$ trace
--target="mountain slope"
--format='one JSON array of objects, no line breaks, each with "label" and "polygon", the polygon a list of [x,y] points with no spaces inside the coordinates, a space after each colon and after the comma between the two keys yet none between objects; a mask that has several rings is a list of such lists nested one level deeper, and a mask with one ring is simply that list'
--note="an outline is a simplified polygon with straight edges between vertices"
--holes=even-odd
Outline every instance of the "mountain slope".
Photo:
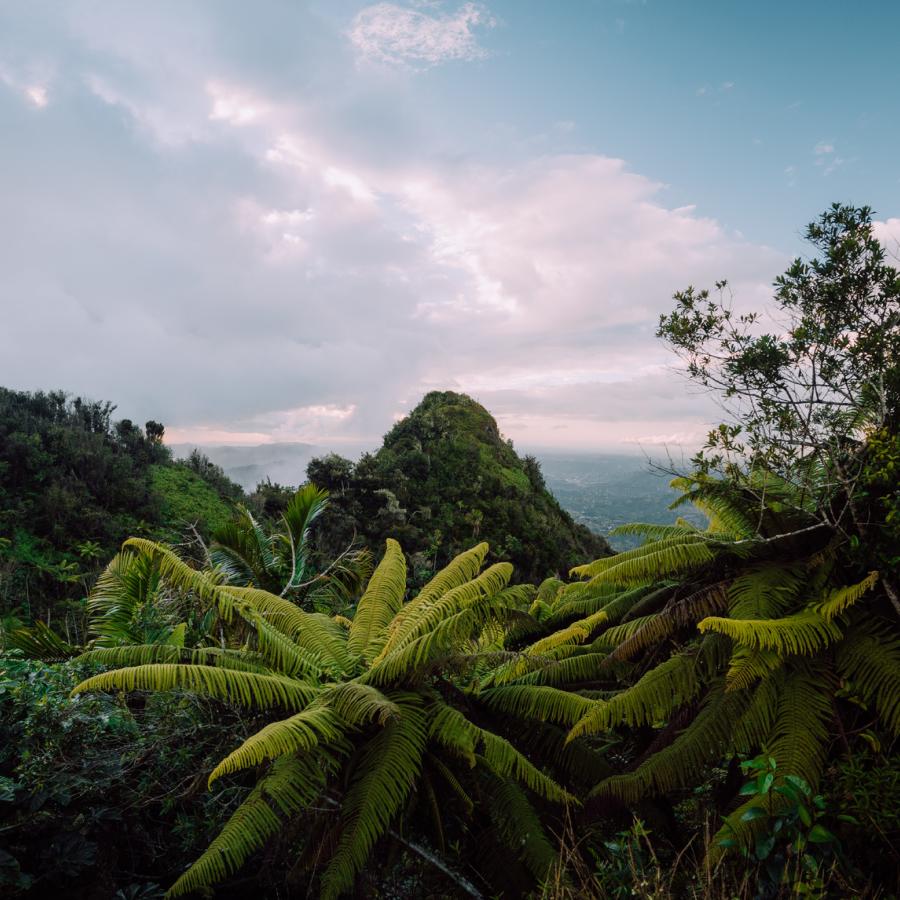
[{"label": "mountain slope", "polygon": [[309,479],[332,492],[332,512],[323,523],[319,539],[330,552],[339,552],[356,534],[378,552],[386,537],[396,537],[413,557],[414,569],[423,577],[461,550],[481,540],[489,541],[493,555],[514,562],[517,579],[535,581],[610,552],[605,540],[574,521],[547,489],[537,461],[531,457],[519,458],[511,443],[503,440],[496,423],[487,410],[466,395],[449,392],[432,392],[387,434],[382,447],[374,454],[364,454],[357,464],[333,454],[312,461],[307,469]]}]

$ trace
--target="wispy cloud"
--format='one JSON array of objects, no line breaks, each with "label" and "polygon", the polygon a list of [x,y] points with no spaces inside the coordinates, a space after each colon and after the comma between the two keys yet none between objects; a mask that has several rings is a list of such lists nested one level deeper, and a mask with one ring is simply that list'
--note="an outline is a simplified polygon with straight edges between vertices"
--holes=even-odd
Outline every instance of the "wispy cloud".
[{"label": "wispy cloud", "polygon": [[821,168],[823,176],[828,176],[845,163],[847,161],[837,153],[833,143],[826,141],[820,141],[813,149],[815,160],[815,165]]},{"label": "wispy cloud", "polygon": [[427,9],[417,9],[386,2],[366,7],[357,14],[348,33],[350,40],[364,58],[393,65],[416,67],[429,67],[455,60],[469,61],[484,58],[488,52],[478,43],[477,30],[494,28],[496,21],[483,4],[471,2],[465,3],[452,13],[441,13]]},{"label": "wispy cloud", "polygon": [[703,85],[696,89],[695,94],[699,97],[720,95],[725,94],[731,91],[735,88],[735,82],[731,81],[724,81],[717,85]]}]

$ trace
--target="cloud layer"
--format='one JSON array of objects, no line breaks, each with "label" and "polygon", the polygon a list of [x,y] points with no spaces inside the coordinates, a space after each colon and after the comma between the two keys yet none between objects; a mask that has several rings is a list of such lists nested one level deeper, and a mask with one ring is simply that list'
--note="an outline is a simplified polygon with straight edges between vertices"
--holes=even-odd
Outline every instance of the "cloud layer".
[{"label": "cloud layer", "polygon": [[349,38],[362,56],[370,60],[393,65],[408,66],[432,66],[455,60],[470,61],[487,57],[487,52],[478,42],[478,32],[495,27],[496,21],[482,4],[467,2],[451,13],[436,12],[434,8],[416,9],[389,3],[378,3],[364,8],[356,15],[348,32]]},{"label": "cloud layer", "polygon": [[[372,442],[427,389],[469,390],[497,414],[506,433],[525,445],[599,447],[695,440],[718,414],[708,399],[691,394],[652,334],[675,289],[727,276],[744,303],[761,301],[785,260],[771,249],[750,244],[692,209],[667,206],[665,186],[600,153],[555,153],[490,162],[465,154],[432,153],[408,137],[416,130],[398,113],[396,134],[371,138],[354,115],[359,105],[388,110],[402,86],[358,71],[359,56],[416,66],[483,57],[476,33],[495,24],[486,8],[469,3],[452,10],[379,3],[336,25],[295,9],[254,36],[248,24],[208,7],[158,4],[122,9],[115,3],[23,8],[0,32],[0,119],[4,131],[0,175],[5,211],[0,222],[1,383],[31,389],[57,386],[118,402],[125,416],[163,419],[178,440]],[[247,59],[240,48],[267,37],[269,54]],[[298,63],[294,43],[302,34],[309,53]]]}]

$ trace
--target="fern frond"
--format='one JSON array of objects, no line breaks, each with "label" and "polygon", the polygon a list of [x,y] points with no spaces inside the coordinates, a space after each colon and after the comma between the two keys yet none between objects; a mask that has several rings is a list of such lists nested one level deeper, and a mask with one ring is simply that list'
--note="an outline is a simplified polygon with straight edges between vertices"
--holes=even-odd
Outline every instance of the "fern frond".
[{"label": "fern frond", "polygon": [[389,626],[389,637],[380,655],[382,657],[394,649],[395,642],[405,635],[407,620],[411,617],[415,619],[441,597],[454,589],[471,581],[480,570],[490,546],[483,542],[458,555],[443,569],[435,575],[409,603],[402,607]]},{"label": "fern frond", "polygon": [[[447,784],[462,802],[468,815],[472,814],[474,810],[474,803],[453,772],[438,756],[432,754],[428,754],[428,762]],[[472,767],[476,764],[473,756]]]},{"label": "fern frond", "polygon": [[520,858],[538,884],[543,884],[557,860],[557,852],[546,835],[536,810],[524,792],[514,782],[491,776],[489,783],[487,808],[495,832],[502,842]]},{"label": "fern frond", "polygon": [[[474,598],[465,608],[452,612],[459,598],[450,598],[445,608],[441,608],[442,601],[422,615],[430,629],[401,643],[388,655],[376,663],[361,677],[365,682],[385,685],[404,679],[408,681],[437,659],[460,653],[468,643],[470,650],[478,649],[475,639],[492,619],[497,619],[518,605],[518,592],[514,590],[480,595],[473,594]],[[491,570],[487,570],[481,577],[491,575]]]},{"label": "fern frond", "polygon": [[365,864],[376,842],[389,828],[392,820],[404,804],[421,769],[427,734],[426,715],[417,696],[396,694],[391,699],[401,708],[401,713],[370,741],[355,768],[354,777],[343,801],[341,811],[342,829],[337,848],[322,876],[321,893],[322,898],[334,898],[351,888],[356,876]]},{"label": "fern frond", "polygon": [[117,669],[90,677],[79,684],[72,690],[72,696],[91,691],[150,691],[157,692],[181,689],[252,709],[282,708],[299,710],[307,707],[319,692],[317,688],[299,680],[276,675],[268,675],[224,668],[217,666],[161,663]]},{"label": "fern frond", "polygon": [[475,752],[479,729],[474,725],[460,712],[447,704],[439,703],[437,709],[430,718],[428,735],[429,739],[455,756],[466,761],[471,768],[475,766]]},{"label": "fern frond", "polygon": [[387,644],[373,663],[373,667],[394,653],[431,632],[451,616],[473,606],[477,601],[497,594],[505,587],[512,575],[513,567],[508,563],[496,563],[471,580],[457,586],[411,611],[403,610],[406,615],[402,626],[393,633]]},{"label": "fern frond", "polygon": [[[680,629],[696,626],[697,622],[703,618],[725,610],[727,597],[724,587],[721,583],[716,583],[694,592],[686,598],[671,603],[659,612],[644,619],[642,626],[623,639],[610,654],[610,661],[625,661],[630,660],[649,647],[657,645]],[[608,631],[605,638],[611,637]]]},{"label": "fern frond", "polygon": [[549,577],[542,582],[538,588],[537,594],[535,600],[542,602],[552,608],[559,592],[566,584],[556,577]]},{"label": "fern frond", "polygon": [[340,624],[325,614],[305,612],[290,601],[270,593],[252,588],[229,587],[223,589],[231,610],[238,613],[252,625],[256,624],[259,617],[248,615],[244,604],[260,615],[264,621],[287,638],[300,649],[313,655],[321,661],[322,668],[334,675],[342,675],[352,671],[353,662],[347,648],[347,632]]},{"label": "fern frond", "polygon": [[607,659],[607,652],[592,652],[587,648],[573,648],[582,651],[567,658],[550,661],[533,671],[518,676],[517,680],[521,683],[552,686],[568,686],[593,682],[599,678]]},{"label": "fern frond", "polygon": [[[706,534],[695,531],[664,538],[646,543],[636,548],[596,560],[588,564],[574,567],[570,572],[570,576],[593,579],[611,570],[621,567],[620,572],[641,573],[642,577],[654,579],[665,573],[659,571],[659,566],[665,565],[668,571],[680,571],[691,566],[695,558],[689,548],[713,543]],[[704,562],[712,558],[712,554],[703,555],[701,551],[700,555]],[[637,565],[639,560],[649,560],[646,566]],[[606,578],[606,582],[617,583],[614,579]]]},{"label": "fern frond", "polygon": [[729,613],[733,619],[769,619],[776,618],[784,614],[794,601],[806,580],[806,574],[802,565],[765,564],[753,567],[733,580],[728,589],[729,601]]},{"label": "fern frond", "polygon": [[835,590],[827,597],[815,606],[815,611],[829,622],[841,614],[848,608],[854,604],[877,583],[879,576],[878,571],[871,571],[868,576],[858,583]]},{"label": "fern frond", "polygon": [[677,708],[695,697],[704,689],[709,678],[714,672],[716,656],[713,642],[704,642],[697,653],[690,651],[672,656],[643,675],[634,685],[615,695],[610,700],[591,703],[588,711],[571,729],[569,739],[605,731],[622,724],[631,726],[650,725],[663,721]]},{"label": "fern frond", "polygon": [[479,697],[487,706],[495,711],[522,718],[553,722],[567,726],[571,726],[591,710],[594,705],[592,701],[584,699],[577,694],[547,686],[526,685],[499,686],[482,691]]},{"label": "fern frond", "polygon": [[700,711],[688,727],[668,746],[649,757],[634,771],[610,777],[599,783],[590,794],[594,796],[614,796],[626,803],[633,804],[646,796],[662,794],[686,785],[711,762],[722,758],[726,753],[734,727],[747,705],[745,694],[726,694],[720,681],[714,684]]},{"label": "fern frond", "polygon": [[781,668],[784,662],[783,657],[771,650],[755,649],[739,645],[735,649],[726,676],[726,691],[741,690],[748,690],[756,681],[767,679],[774,672]]},{"label": "fern frond", "polygon": [[715,632],[724,634],[746,647],[775,651],[782,655],[811,655],[841,638],[842,632],[834,623],[823,618],[812,610],[777,619],[759,620],[753,619],[741,620],[719,617],[707,617],[697,624],[700,632]]},{"label": "fern frond", "polygon": [[204,891],[238,870],[252,854],[263,847],[271,837],[282,827],[283,819],[297,813],[314,801],[324,787],[326,771],[322,769],[321,759],[309,758],[283,758],[276,761],[226,823],[222,830],[206,850],[174,884],[167,893],[168,898]]},{"label": "fern frond", "polygon": [[194,665],[205,665],[270,675],[279,674],[270,669],[267,659],[259,654],[244,650],[225,649],[216,647],[194,648],[186,648],[163,644],[147,644],[116,647],[104,647],[91,649],[81,654],[79,660],[99,662],[106,665],[119,667],[147,665],[154,663],[186,663]]},{"label": "fern frond", "polygon": [[709,531],[725,531],[735,539],[749,539],[757,533],[758,510],[752,511],[747,508],[747,504],[739,500],[732,485],[728,481],[700,480],[693,478],[676,478],[671,483],[672,488],[685,492],[668,507],[673,510],[687,503],[691,504],[709,517]]},{"label": "fern frond", "polygon": [[[832,711],[829,689],[823,687],[828,677],[820,667],[799,668],[787,675],[780,690],[774,727],[765,751],[776,761],[779,782],[786,775],[794,775],[804,779],[815,791],[821,778],[830,741],[829,727]],[[727,836],[741,845],[748,845],[759,829],[754,820],[744,821],[743,814],[752,806],[760,804],[758,797],[753,799],[725,818],[725,823],[716,836],[714,847],[718,847],[718,841]],[[772,795],[773,812],[777,812],[782,801],[777,793]],[[717,848],[710,854],[714,860],[722,853]]]},{"label": "fern frond", "polygon": [[656,541],[668,538],[678,538],[697,533],[697,529],[689,524],[677,524],[672,525],[649,523],[626,523],[613,529],[608,533],[612,536],[633,536],[644,537],[649,541]]},{"label": "fern frond", "polygon": [[356,610],[350,630],[347,645],[350,653],[371,660],[380,652],[387,637],[387,628],[402,607],[406,586],[406,560],[398,541],[388,538],[384,556],[372,576]]},{"label": "fern frond", "polygon": [[828,675],[820,664],[809,664],[799,668],[787,675],[779,696],[776,721],[767,748],[782,773],[798,775],[815,789],[822,773],[830,738],[830,725],[832,714],[831,688]]},{"label": "fern frond", "polygon": [[327,687],[322,695],[322,702],[327,704],[343,721],[355,726],[373,722],[383,725],[400,714],[398,706],[380,691],[373,687],[358,681],[350,681],[331,687]]},{"label": "fern frond", "polygon": [[568,644],[583,644],[597,628],[608,620],[608,615],[605,610],[601,610],[588,617],[575,622],[564,629],[546,637],[529,646],[524,652],[533,655],[539,655],[555,647]]},{"label": "fern frond", "polygon": [[513,777],[536,794],[554,802],[569,802],[577,804],[577,800],[551,778],[542,772],[535,766],[507,740],[486,729],[478,729],[484,763],[494,774],[502,778]]},{"label": "fern frond", "polygon": [[307,752],[320,745],[339,742],[344,735],[344,727],[337,715],[321,703],[309,704],[305,709],[291,717],[271,723],[245,740],[243,744],[227,756],[214,768],[209,777],[209,785],[224,775],[260,764],[268,760],[299,752]]},{"label": "fern frond", "polygon": [[852,626],[846,637],[837,647],[835,661],[839,673],[850,682],[855,689],[867,703],[873,704],[881,722],[894,736],[900,736],[900,637],[896,637],[896,630],[886,627],[877,621],[865,621]]},{"label": "fern frond", "polygon": [[780,669],[761,681],[758,686],[746,689],[750,699],[748,705],[735,726],[730,749],[739,754],[751,757],[756,755],[767,743],[776,718],[778,707],[778,700],[785,678],[784,670]]},{"label": "fern frond", "polygon": [[[594,576],[588,584],[592,586],[605,583],[627,586],[637,586],[649,584],[674,575],[686,575],[709,564],[714,560],[721,545],[717,545],[705,542],[690,542],[659,548],[654,544],[646,545],[644,554],[622,560],[604,569]],[[616,561],[617,556],[608,558]]]}]

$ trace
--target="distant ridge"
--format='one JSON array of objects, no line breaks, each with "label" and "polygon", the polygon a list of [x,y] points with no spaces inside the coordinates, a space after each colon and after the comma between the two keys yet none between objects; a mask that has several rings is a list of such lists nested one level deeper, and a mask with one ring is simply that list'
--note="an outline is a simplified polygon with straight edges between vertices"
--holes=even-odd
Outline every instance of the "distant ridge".
[{"label": "distant ridge", "polygon": [[310,460],[327,452],[326,448],[312,444],[299,442],[274,442],[269,444],[251,445],[205,445],[182,443],[168,445],[176,458],[187,457],[193,449],[198,449],[214,463],[222,468],[227,476],[250,492],[262,481],[269,479],[280,484],[296,486],[306,481],[306,469]]}]

